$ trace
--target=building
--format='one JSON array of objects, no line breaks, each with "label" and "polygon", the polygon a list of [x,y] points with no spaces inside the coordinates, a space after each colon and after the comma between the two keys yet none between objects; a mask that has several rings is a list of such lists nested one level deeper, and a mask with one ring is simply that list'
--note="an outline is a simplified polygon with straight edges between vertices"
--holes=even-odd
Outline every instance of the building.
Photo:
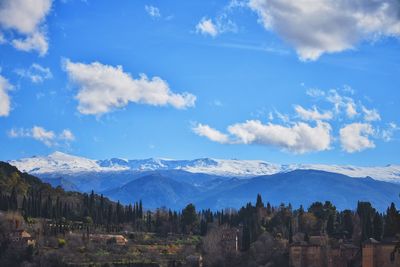
[{"label": "building", "polygon": [[348,243],[331,240],[326,236],[311,236],[308,242],[303,241],[294,243],[289,246],[289,266],[294,267],[344,267],[353,266],[353,263],[357,262],[360,255],[359,248],[349,243]]},{"label": "building", "polygon": [[95,242],[99,242],[114,243],[114,244],[122,246],[127,245],[128,241],[123,235],[117,235],[99,234],[91,234],[90,236],[90,240]]},{"label": "building", "polygon": [[399,242],[393,241],[384,241],[380,242],[370,237],[363,245],[362,250],[362,267],[400,267],[400,251],[395,251],[396,245],[400,248]]},{"label": "building", "polygon": [[10,243],[12,247],[19,248],[24,248],[30,246],[30,245],[33,246],[37,245],[35,239],[26,231],[21,229],[19,230],[15,230],[10,233],[9,236]]}]

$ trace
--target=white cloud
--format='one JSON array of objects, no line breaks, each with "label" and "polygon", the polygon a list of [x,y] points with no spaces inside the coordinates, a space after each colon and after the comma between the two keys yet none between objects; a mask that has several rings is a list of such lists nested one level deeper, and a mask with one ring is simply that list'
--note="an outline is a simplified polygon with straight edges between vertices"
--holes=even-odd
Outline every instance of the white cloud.
[{"label": "white cloud", "polygon": [[275,110],[274,112],[277,118],[283,122],[286,123],[288,123],[290,120],[289,116],[286,114],[280,113],[279,111]]},{"label": "white cloud", "polygon": [[353,101],[349,101],[346,105],[346,113],[348,117],[348,118],[352,118],[356,116],[357,114],[358,116],[358,112],[357,112],[355,103]]},{"label": "white cloud", "polygon": [[[244,1],[231,1],[228,5],[224,6],[223,10],[220,10],[218,15],[213,18],[204,17],[200,20],[196,26],[196,32],[205,35],[209,35],[213,37],[223,33],[230,32],[237,32],[238,28],[235,22],[230,19],[230,14],[235,8],[244,7]],[[251,49],[266,50],[269,48],[263,48],[245,45],[235,44],[227,44],[224,46],[227,46],[244,49]]]},{"label": "white cloud", "polygon": [[44,144],[48,146],[52,146],[52,143],[56,136],[55,135],[53,131],[47,131],[47,130],[43,128],[38,126],[34,126],[31,131],[31,137],[36,140],[43,142]]},{"label": "white cloud", "polygon": [[34,50],[38,51],[41,56],[45,55],[47,52],[48,48],[48,44],[47,37],[41,32],[36,32],[31,35],[27,37],[24,39],[16,39],[12,40],[12,44],[16,49],[27,52]]},{"label": "white cloud", "polygon": [[325,92],[322,90],[314,88],[311,88],[306,91],[306,93],[307,95],[314,98],[318,98],[323,97],[325,96]]},{"label": "white cloud", "polygon": [[213,23],[212,19],[209,19],[205,17],[204,16],[196,26],[196,32],[205,35],[209,35],[213,37],[217,36],[219,33],[219,32],[216,25]]},{"label": "white cloud", "polygon": [[59,136],[60,139],[63,140],[70,141],[74,141],[75,139],[75,137],[73,133],[68,129],[64,129]]},{"label": "white cloud", "polygon": [[206,137],[212,141],[224,144],[227,143],[229,143],[229,137],[225,134],[222,133],[215,129],[210,127],[210,126],[198,123],[195,127],[192,128],[193,132],[200,136]]},{"label": "white cloud", "polygon": [[52,74],[49,68],[43,67],[38,64],[34,63],[27,69],[17,69],[16,72],[19,76],[30,79],[33,83],[40,83],[47,79],[51,79],[52,78]]},{"label": "white cloud", "polygon": [[351,119],[358,115],[356,105],[353,98],[347,96],[343,96],[338,93],[337,90],[333,89],[326,94],[326,100],[334,105],[334,111],[337,115],[338,114],[342,111],[344,111],[348,118]]},{"label": "white cloud", "polygon": [[0,32],[0,44],[5,44],[6,42],[6,40],[3,34]]},{"label": "white cloud", "polygon": [[75,140],[73,133],[68,129],[64,129],[60,134],[56,134],[54,131],[48,130],[39,126],[35,126],[30,129],[20,128],[14,128],[8,131],[8,136],[11,138],[31,138],[40,142],[44,144],[49,147],[57,146],[61,145],[60,142],[65,142],[67,143]]},{"label": "white cloud", "polygon": [[364,106],[362,106],[362,110],[364,114],[364,120],[369,121],[377,121],[381,120],[381,118],[379,112],[375,109],[368,109]]},{"label": "white cloud", "polygon": [[52,0],[3,0],[0,5],[0,28],[3,30],[14,30],[23,38],[17,38],[12,40],[11,43],[15,48],[24,51],[30,51],[34,50],[38,51],[41,56],[45,55],[47,53],[48,47],[46,32],[45,18],[51,10]]},{"label": "white cloud", "polygon": [[315,127],[313,127],[308,124],[300,122],[296,123],[292,126],[284,126],[270,123],[265,125],[258,120],[249,120],[244,123],[240,123],[234,124],[228,127],[229,136],[218,131],[207,125],[199,124],[194,130],[198,135],[206,137],[211,140],[219,143],[242,144],[256,144],[268,146],[272,146],[295,153],[303,154],[303,153],[327,150],[330,148],[331,138],[331,126],[327,123],[321,122],[317,122]]},{"label": "white cloud", "polygon": [[328,150],[330,148],[331,138],[330,132],[331,128],[328,123],[318,122],[315,127],[313,127],[305,123],[299,122],[289,127],[271,123],[267,124],[263,124],[257,120],[250,120],[243,123],[234,124],[228,127],[228,132],[236,137],[236,142],[244,144],[258,144],[262,145],[273,146],[296,153],[302,154],[303,153]]},{"label": "white cloud", "polygon": [[400,130],[400,126],[399,128],[396,123],[392,122],[390,123],[389,123],[387,128],[382,130],[381,129],[380,137],[386,142],[388,142],[392,140],[393,136],[396,131]]},{"label": "white cloud", "polygon": [[76,97],[79,103],[78,109],[81,114],[95,114],[100,115],[109,112],[114,109],[123,107],[131,103],[129,102],[146,104],[156,106],[161,106],[170,105],[178,109],[183,109],[195,106],[196,96],[185,92],[180,94],[172,93],[167,82],[158,77],[154,77],[150,79],[143,73],[138,79],[134,79],[129,73],[124,72],[122,66],[115,66],[105,65],[98,62],[94,62],[90,64],[79,63],[75,63],[65,59],[64,68],[71,80],[80,88]]},{"label": "white cloud", "polygon": [[359,152],[366,149],[376,147],[373,141],[368,138],[376,133],[371,124],[370,123],[351,123],[340,129],[340,138],[341,146],[343,150],[349,153]]},{"label": "white cloud", "polygon": [[9,115],[11,108],[10,98],[8,94],[8,91],[12,90],[13,86],[9,83],[7,79],[0,75],[0,116],[4,116],[5,117]]},{"label": "white cloud", "polygon": [[157,18],[161,17],[161,12],[160,14],[159,8],[156,7],[151,5],[145,5],[145,10],[148,14],[150,16],[153,18]]},{"label": "white cloud", "polygon": [[352,49],[358,43],[365,40],[373,40],[383,37],[400,36],[400,22],[398,13],[400,9],[400,2],[397,0],[357,0],[353,1],[343,0],[315,1],[309,0],[249,0],[249,7],[258,14],[259,18],[266,30],[274,31],[295,48],[301,60],[315,60],[325,53],[329,53],[340,52],[348,49]]},{"label": "white cloud", "polygon": [[346,93],[348,93],[352,95],[356,94],[355,93],[355,91],[351,86],[347,85],[344,85],[343,87],[343,91]]},{"label": "white cloud", "polygon": [[314,106],[312,109],[308,110],[299,105],[295,105],[295,110],[298,115],[301,119],[310,121],[315,120],[313,121],[320,120],[329,120],[333,118],[333,116],[331,112],[330,111],[326,111],[322,113],[318,111],[318,109]]}]

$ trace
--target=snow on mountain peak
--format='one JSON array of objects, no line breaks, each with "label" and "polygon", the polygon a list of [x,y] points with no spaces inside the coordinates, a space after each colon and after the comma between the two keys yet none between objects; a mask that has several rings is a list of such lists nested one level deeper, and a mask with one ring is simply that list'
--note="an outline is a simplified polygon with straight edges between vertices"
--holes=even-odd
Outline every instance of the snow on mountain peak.
[{"label": "snow on mountain peak", "polygon": [[87,172],[92,171],[96,172],[103,171],[115,171],[122,170],[125,168],[117,167],[102,167],[97,164],[96,160],[87,159],[87,158],[70,155],[65,153],[57,151],[47,156],[37,156],[29,158],[24,158],[19,160],[15,160],[9,161],[10,164],[16,166],[19,170],[30,173],[34,174],[49,173],[68,173]]},{"label": "snow on mountain peak", "polygon": [[390,165],[379,167],[366,167],[312,164],[297,164],[281,165],[258,160],[239,160],[235,159],[227,160],[223,159],[203,158],[191,160],[179,160],[156,158],[133,160],[114,158],[103,160],[95,160],[71,155],[58,151],[46,156],[38,156],[9,161],[9,163],[15,166],[20,170],[34,174],[56,173],[65,174],[88,172],[141,171],[170,170],[182,170],[194,173],[201,173],[232,177],[238,177],[245,178],[263,175],[269,175],[282,172],[287,172],[299,169],[311,169],[343,174],[352,177],[365,177],[369,176],[377,180],[400,183],[400,165]]}]

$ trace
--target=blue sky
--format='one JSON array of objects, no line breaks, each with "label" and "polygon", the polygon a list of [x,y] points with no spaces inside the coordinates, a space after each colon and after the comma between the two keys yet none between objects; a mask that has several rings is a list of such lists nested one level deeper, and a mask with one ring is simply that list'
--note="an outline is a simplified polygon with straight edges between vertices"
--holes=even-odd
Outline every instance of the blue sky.
[{"label": "blue sky", "polygon": [[165,157],[190,159],[200,157],[258,159],[279,163],[314,163],[372,165],[398,164],[399,136],[400,33],[399,2],[394,0],[377,1],[369,0],[357,5],[341,0],[322,2],[310,7],[305,0],[293,2],[285,0],[215,1],[119,1],[114,4],[104,0],[72,0],[56,1],[46,0],[18,1],[5,0],[0,6],[0,160],[6,160],[35,155],[44,155],[58,151],[94,158],[122,157],[127,158]]}]

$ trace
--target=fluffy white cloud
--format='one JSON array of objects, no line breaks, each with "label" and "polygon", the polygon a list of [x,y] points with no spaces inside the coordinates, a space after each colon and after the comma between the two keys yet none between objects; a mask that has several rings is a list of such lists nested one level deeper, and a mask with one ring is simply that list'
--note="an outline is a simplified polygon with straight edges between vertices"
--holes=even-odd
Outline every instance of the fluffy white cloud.
[{"label": "fluffy white cloud", "polygon": [[201,136],[206,137],[212,141],[224,144],[225,143],[229,143],[229,137],[225,134],[222,133],[215,129],[210,127],[210,126],[198,123],[194,128],[193,126],[192,130],[198,135]]},{"label": "fluffy white cloud", "polygon": [[316,60],[324,53],[331,53],[338,52],[353,48],[356,44],[364,40],[369,40],[376,39],[383,36],[400,36],[400,22],[399,18],[400,2],[397,0],[331,0],[323,1],[301,0],[249,0],[249,7],[257,13],[264,27],[268,30],[277,32],[281,37],[295,48],[301,60]]},{"label": "fluffy white cloud", "polygon": [[315,127],[313,127],[308,124],[300,122],[290,126],[284,126],[270,123],[268,124],[264,124],[258,120],[248,120],[247,122],[234,124],[228,127],[228,130],[230,137],[206,125],[199,124],[194,130],[198,135],[206,137],[211,140],[220,143],[243,144],[256,144],[268,146],[272,146],[295,153],[303,154],[303,153],[327,150],[330,148],[331,138],[331,126],[327,123],[321,122],[317,122]]},{"label": "fluffy white cloud", "polygon": [[11,42],[14,47],[19,50],[28,51],[34,50],[38,51],[40,55],[46,55],[48,48],[48,44],[45,29],[45,18],[51,10],[52,0],[3,0],[0,4],[0,28],[4,30],[14,30],[23,37],[21,38],[13,39]]},{"label": "fluffy white cloud", "polygon": [[315,106],[311,109],[306,109],[299,105],[295,105],[295,110],[297,114],[301,119],[310,121],[314,120],[329,120],[333,118],[332,112],[328,111],[322,112],[324,113],[319,112],[317,108]]},{"label": "fluffy white cloud", "polygon": [[0,116],[8,116],[10,112],[11,108],[10,98],[8,94],[8,91],[12,89],[13,87],[8,81],[7,79],[0,75]]},{"label": "fluffy white cloud", "polygon": [[379,112],[375,109],[367,109],[366,107],[362,106],[362,110],[364,114],[364,120],[369,121],[377,121],[381,120],[381,118]]},{"label": "fluffy white cloud", "polygon": [[55,135],[53,131],[47,131],[47,130],[43,128],[38,126],[34,126],[31,131],[31,137],[34,138],[34,139],[42,142],[48,146],[52,146],[52,143],[56,136]]},{"label": "fluffy white cloud", "polygon": [[49,68],[43,67],[41,65],[34,63],[27,69],[17,69],[16,72],[19,76],[30,79],[33,83],[40,83],[47,79],[51,79],[52,78],[52,74]]},{"label": "fluffy white cloud", "polygon": [[20,128],[14,128],[8,131],[8,136],[11,138],[33,138],[33,139],[41,142],[47,146],[51,147],[60,145],[59,141],[60,142],[68,142],[76,140],[73,134],[69,129],[64,129],[60,134],[56,134],[54,131],[48,130],[39,126],[35,126],[30,129]]},{"label": "fluffy white cloud", "polygon": [[216,25],[213,23],[212,19],[210,19],[205,17],[204,16],[196,26],[196,32],[200,33],[204,35],[209,35],[213,37],[217,36],[219,33],[219,32]]},{"label": "fluffy white cloud", "polygon": [[145,5],[145,10],[148,14],[150,16],[154,18],[158,18],[161,17],[161,14],[158,8],[154,6],[150,5]]},{"label": "fluffy white cloud", "polygon": [[296,153],[303,153],[327,150],[330,148],[331,138],[330,132],[331,128],[328,123],[318,122],[314,128],[308,124],[300,122],[288,127],[271,123],[267,124],[263,124],[257,120],[250,120],[243,123],[234,124],[228,127],[228,132],[236,137],[236,142],[246,144],[257,144],[274,146]]},{"label": "fluffy white cloud", "polygon": [[374,142],[368,138],[376,133],[371,124],[370,123],[351,123],[340,129],[340,140],[342,149],[347,152],[350,153],[358,152],[370,148],[374,148],[375,146]]},{"label": "fluffy white cloud", "polygon": [[75,63],[65,59],[64,68],[71,80],[78,85],[79,91],[75,98],[79,101],[78,109],[81,114],[103,114],[109,112],[115,108],[120,108],[129,104],[130,102],[147,104],[157,106],[161,106],[170,105],[178,109],[183,109],[195,106],[196,96],[189,93],[176,94],[171,91],[167,82],[158,77],[149,78],[143,74],[136,80],[128,73],[124,72],[122,66],[115,66],[105,65],[98,62],[94,62],[90,64],[79,63]]}]

